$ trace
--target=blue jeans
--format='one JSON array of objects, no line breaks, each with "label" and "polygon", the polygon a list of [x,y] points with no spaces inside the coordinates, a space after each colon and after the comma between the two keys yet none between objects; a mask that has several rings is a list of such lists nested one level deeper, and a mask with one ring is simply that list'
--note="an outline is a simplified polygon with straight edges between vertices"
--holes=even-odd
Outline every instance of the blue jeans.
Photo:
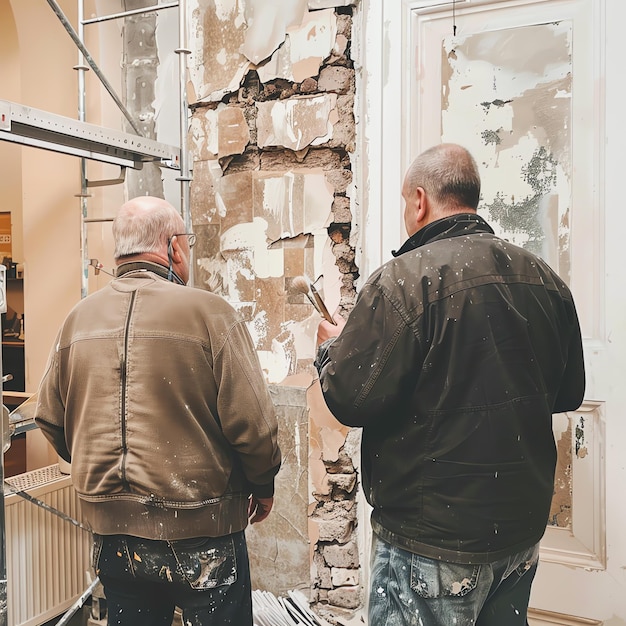
[{"label": "blue jeans", "polygon": [[175,607],[182,609],[184,626],[252,626],[252,599],[248,556],[244,531],[219,538],[202,538],[173,541],[155,541],[124,535],[94,536],[93,565],[103,585],[106,599],[108,626],[171,626]]},{"label": "blue jeans", "polygon": [[510,557],[488,564],[469,565],[443,562],[420,556],[391,545],[373,534],[368,626],[525,626],[531,586],[537,567],[539,544]]}]

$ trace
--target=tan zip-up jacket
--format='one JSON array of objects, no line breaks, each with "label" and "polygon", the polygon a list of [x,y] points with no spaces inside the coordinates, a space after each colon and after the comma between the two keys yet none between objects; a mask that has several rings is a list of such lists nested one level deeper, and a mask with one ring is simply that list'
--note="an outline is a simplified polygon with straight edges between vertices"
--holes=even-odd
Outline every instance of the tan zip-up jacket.
[{"label": "tan zip-up jacket", "polygon": [[86,519],[97,534],[127,534],[152,539],[177,539],[230,534],[246,528],[248,496],[272,497],[273,483],[281,461],[274,409],[252,341],[242,319],[224,299],[206,291],[170,283],[146,263],[145,268],[128,272],[74,306],[60,330],[39,390],[35,421],[61,457],[71,462],[71,474]]}]

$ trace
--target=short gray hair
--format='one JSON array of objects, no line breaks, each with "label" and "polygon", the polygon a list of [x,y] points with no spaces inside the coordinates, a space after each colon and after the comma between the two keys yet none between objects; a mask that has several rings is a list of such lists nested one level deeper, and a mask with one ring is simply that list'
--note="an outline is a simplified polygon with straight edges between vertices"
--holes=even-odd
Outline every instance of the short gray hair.
[{"label": "short gray hair", "polygon": [[115,245],[114,258],[151,252],[160,252],[166,247],[169,238],[173,235],[184,231],[184,222],[176,209],[163,199],[147,196],[140,196],[123,204],[114,220],[112,229]]},{"label": "short gray hair", "polygon": [[410,166],[406,177],[411,192],[421,186],[429,194],[441,209],[455,209],[468,208],[476,211],[480,198],[481,182],[477,164],[468,150],[458,144],[441,144],[428,149],[417,157]]}]

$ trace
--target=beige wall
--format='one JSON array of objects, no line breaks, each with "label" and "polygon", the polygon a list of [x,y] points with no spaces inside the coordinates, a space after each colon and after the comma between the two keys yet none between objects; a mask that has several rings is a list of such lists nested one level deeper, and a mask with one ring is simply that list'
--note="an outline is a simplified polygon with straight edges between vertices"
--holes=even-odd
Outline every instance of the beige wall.
[{"label": "beige wall", "polygon": [[[21,77],[19,66],[17,33],[10,5],[8,0],[0,0],[0,98],[13,101],[19,99],[21,90]],[[21,211],[16,211],[17,206],[21,208],[21,149],[7,142],[0,142],[0,211],[12,211],[12,219],[15,229],[21,232]],[[17,259],[23,256],[21,237],[13,239],[13,247],[14,255]]]},{"label": "beige wall", "polygon": [[[1,149],[0,187],[3,205],[6,200],[14,216],[15,260],[24,262],[24,282],[26,391],[36,391],[57,328],[70,308],[80,297],[80,223],[79,202],[75,195],[80,192],[79,159],[3,142]],[[75,46],[47,3],[0,0],[2,46],[10,49],[1,66],[2,76],[10,79],[0,81],[0,98],[69,117],[76,117],[77,87],[75,65],[77,61]],[[39,432],[29,433],[27,462],[29,469],[54,459]],[[75,18],[76,2],[67,0],[60,3],[69,18]]]}]

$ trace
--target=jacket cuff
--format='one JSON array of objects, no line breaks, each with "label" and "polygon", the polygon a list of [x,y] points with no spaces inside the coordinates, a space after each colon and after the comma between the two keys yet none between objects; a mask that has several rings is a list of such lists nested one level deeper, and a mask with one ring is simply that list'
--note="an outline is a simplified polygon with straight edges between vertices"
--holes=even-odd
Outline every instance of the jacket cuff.
[{"label": "jacket cuff", "polygon": [[270,498],[274,496],[274,482],[272,481],[271,483],[263,485],[251,485],[252,495],[259,498]]},{"label": "jacket cuff", "polygon": [[330,357],[328,351],[332,343],[335,341],[336,337],[332,337],[319,345],[314,363],[314,365],[319,375],[321,375],[322,370],[326,364],[330,361]]}]

